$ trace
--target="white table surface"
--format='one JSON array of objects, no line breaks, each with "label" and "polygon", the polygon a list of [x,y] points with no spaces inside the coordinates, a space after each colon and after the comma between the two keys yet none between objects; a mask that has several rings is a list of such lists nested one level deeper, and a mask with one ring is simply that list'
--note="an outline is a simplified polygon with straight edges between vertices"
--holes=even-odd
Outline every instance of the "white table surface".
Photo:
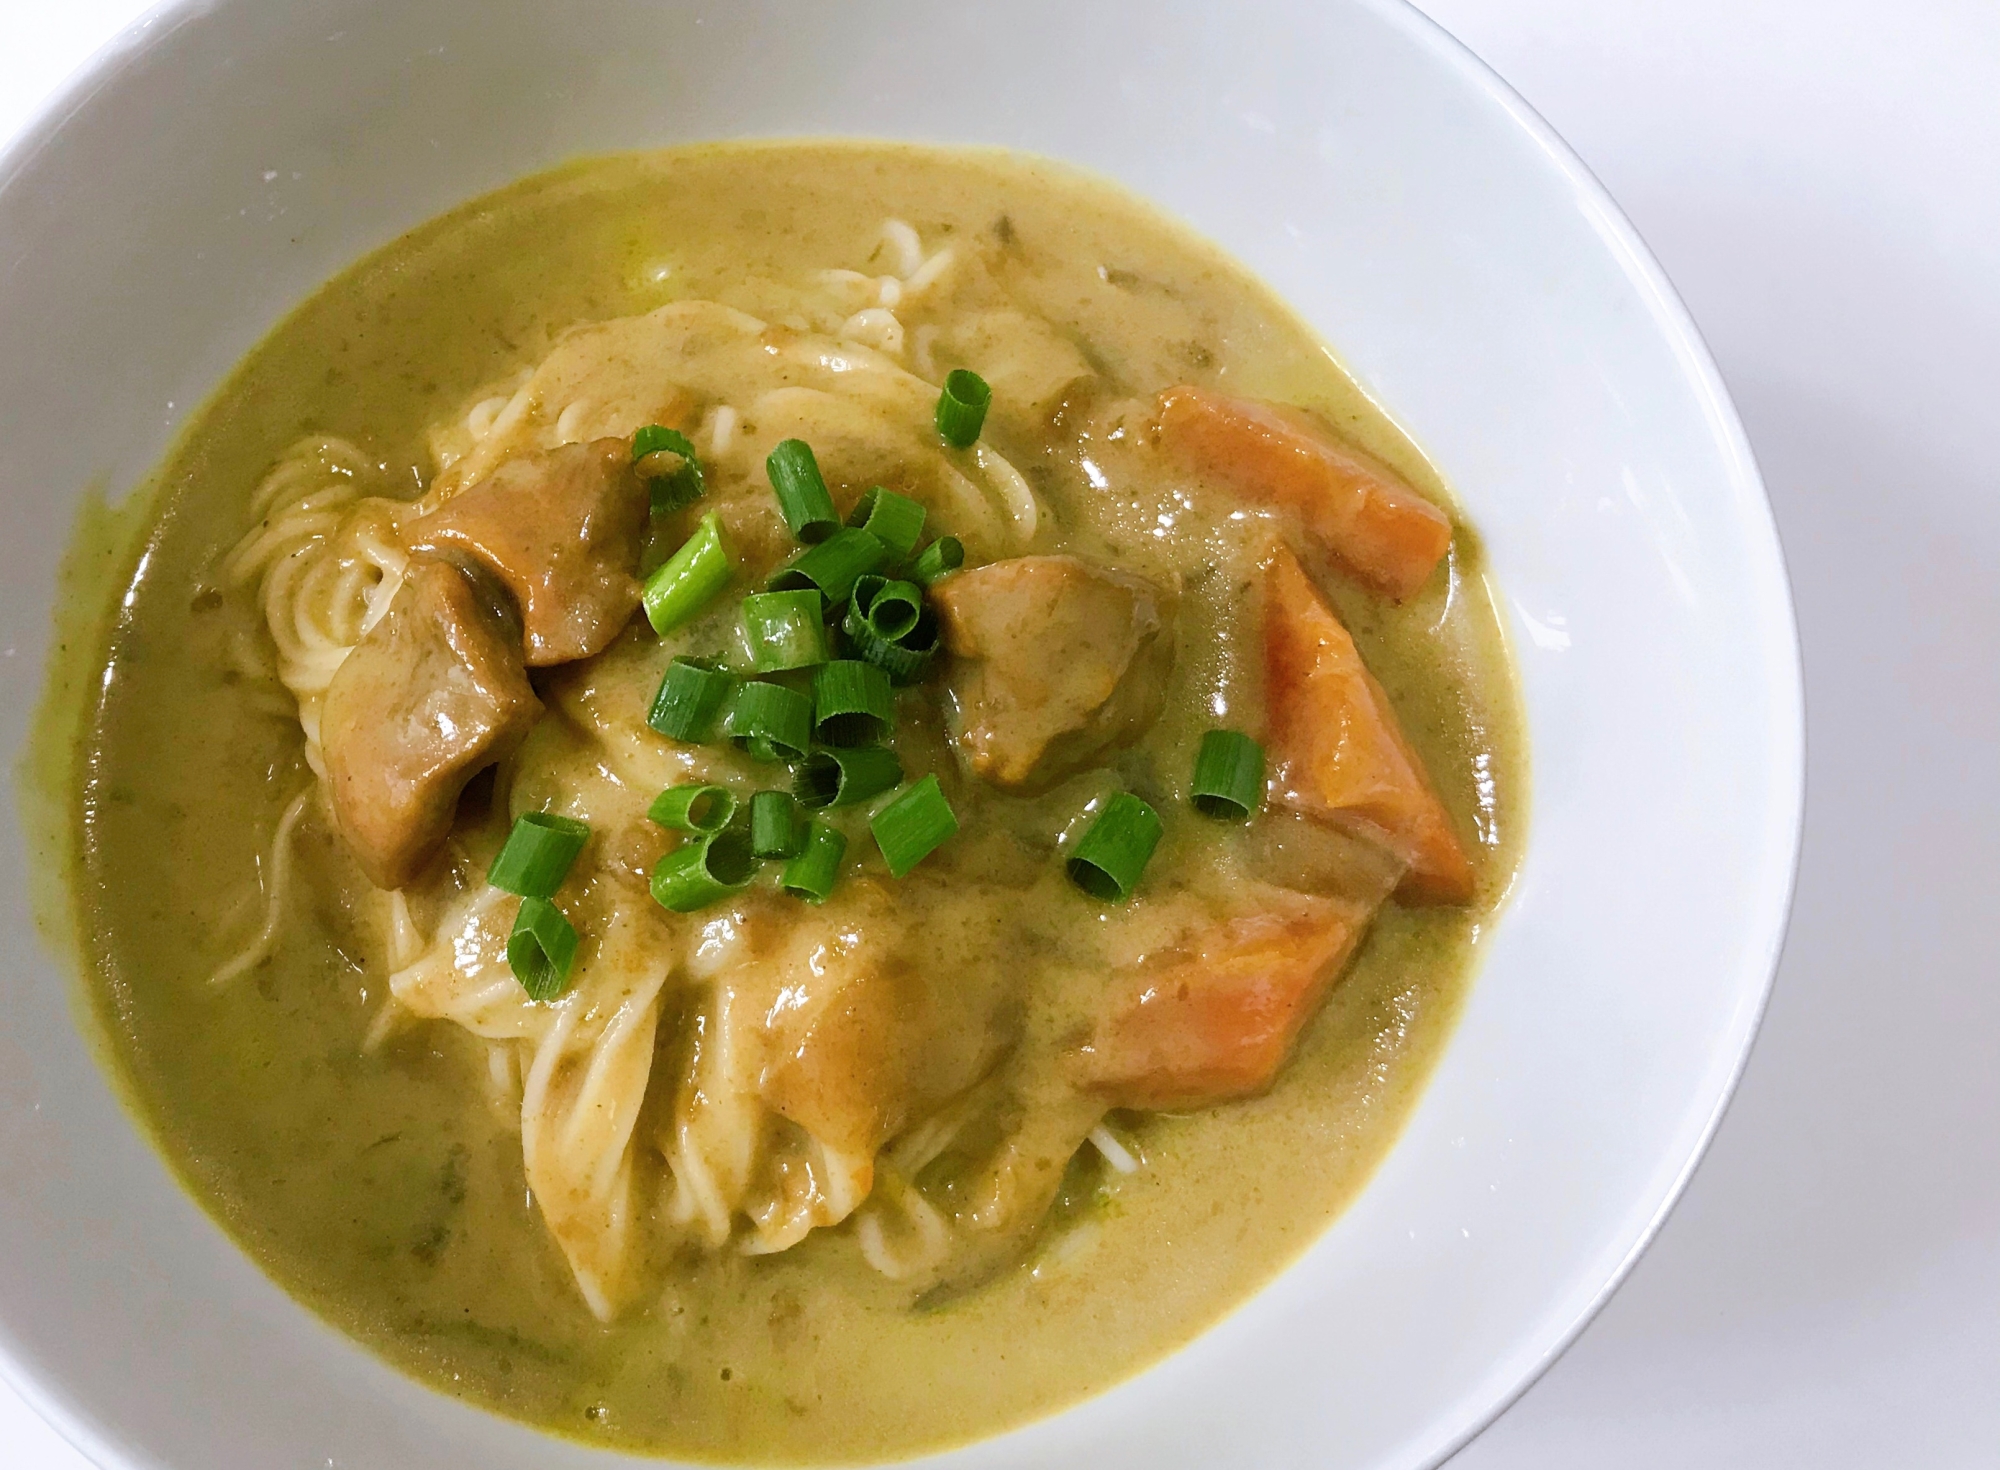
[{"label": "white table surface", "polygon": [[[1709,339],[1762,461],[1790,562],[1805,647],[1809,717],[1807,837],[1790,940],[1770,1013],[1738,1098],[1680,1208],[1622,1291],[1550,1373],[1454,1463],[1454,1470],[1734,1470],[2000,1467],[2000,964],[1983,916],[2000,917],[2000,299],[2000,4],[1985,0],[1426,0],[1425,8],[1514,83],[1599,173],[1661,258]],[[145,7],[136,0],[0,0],[0,138],[10,135],[75,66]],[[0,1464],[8,1470],[89,1470],[1,1385]]]}]

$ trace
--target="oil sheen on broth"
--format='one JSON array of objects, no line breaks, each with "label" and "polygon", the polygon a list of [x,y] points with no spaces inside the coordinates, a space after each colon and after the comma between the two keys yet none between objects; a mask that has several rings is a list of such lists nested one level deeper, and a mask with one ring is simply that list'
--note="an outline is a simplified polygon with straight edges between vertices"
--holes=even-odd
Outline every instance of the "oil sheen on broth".
[{"label": "oil sheen on broth", "polygon": [[[414,231],[332,280],[269,335],[189,425],[149,493],[157,513],[116,618],[75,781],[76,913],[93,996],[136,1110],[191,1192],[285,1288],[400,1367],[447,1392],[577,1439],[718,1461],[868,1460],[963,1442],[1043,1414],[1129,1375],[1214,1321],[1310,1244],[1390,1147],[1452,1023],[1482,929],[1510,882],[1526,783],[1511,674],[1473,531],[1454,517],[1443,563],[1404,598],[1310,506],[1247,492],[1213,456],[1250,431],[1285,465],[1286,435],[1357,447],[1439,507],[1450,503],[1433,470],[1280,302],[1218,253],[1104,183],[1008,154],[787,143],[588,160],[512,186]],[[365,879],[321,795],[323,692],[355,629],[325,620],[274,646],[266,609],[369,604],[416,518],[509,459],[658,422],[686,428],[708,475],[702,502],[652,521],[648,568],[716,509],[738,578],[704,615],[659,639],[640,616],[600,654],[533,670],[543,715],[514,755],[465,789],[450,850],[392,902]],[[907,493],[968,547],[940,674],[901,698],[894,744],[909,775],[937,771],[961,831],[901,882],[889,879],[858,810],[825,812],[851,833],[841,886],[822,909],[776,893],[771,869],[740,897],[684,918],[646,902],[643,873],[673,842],[639,815],[661,786],[702,778],[749,790],[783,784],[783,768],[653,735],[644,714],[670,654],[728,654],[740,598],[794,551],[764,478],[764,454],[786,436],[811,442],[842,513],[874,483]],[[1117,729],[1042,749],[998,728],[981,776],[964,741],[984,716],[967,658],[1003,696],[1023,649],[979,620],[1000,566],[1027,569],[997,590],[1041,617],[1106,567],[1171,641],[1130,657],[1142,710]],[[1120,1035],[1106,1019],[1144,978],[1233,965],[1229,946],[1276,913],[1275,953],[1353,954],[1268,1090]],[[515,900],[480,890],[511,813],[544,806],[588,817],[596,835],[560,897],[585,937],[567,1005],[533,1006],[496,959]],[[1469,862],[1440,876],[1402,808],[1315,786],[1328,710],[1274,721],[1268,701],[1371,697],[1392,707]],[[1133,900],[1107,906],[1066,881],[1061,846],[1120,787],[1152,802],[1166,833]],[[1270,747],[1273,793],[1247,827],[1203,819],[1187,805],[1195,746],[1211,726],[1244,728]],[[946,449],[928,424],[938,380],[958,365],[982,372],[995,394],[979,449]],[[845,966],[899,977],[859,1022],[787,1031],[783,1015]],[[1378,684],[1283,665],[1272,619],[1290,620],[1293,654],[1320,647],[1330,602]],[[786,1107],[768,1079],[813,1046],[843,1051]],[[869,1068],[896,1074],[887,1098],[826,1099]],[[1301,407],[1314,419],[1232,420],[1239,398]],[[571,327],[668,312],[579,346]],[[353,508],[371,496],[390,507],[358,530]]]}]

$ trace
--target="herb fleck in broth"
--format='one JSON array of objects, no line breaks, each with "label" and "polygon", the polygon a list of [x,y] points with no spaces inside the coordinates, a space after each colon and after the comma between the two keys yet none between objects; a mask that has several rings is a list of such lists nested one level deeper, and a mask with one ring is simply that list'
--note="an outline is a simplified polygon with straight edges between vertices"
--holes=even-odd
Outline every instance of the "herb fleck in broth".
[{"label": "herb fleck in broth", "polygon": [[[854,308],[840,325],[932,382],[968,365],[995,385],[984,434],[1042,508],[1030,549],[1103,561],[1170,591],[1173,655],[1160,713],[1143,734],[1043,790],[1000,794],[959,768],[944,714],[920,691],[898,696],[896,747],[909,774],[937,771],[961,830],[895,888],[854,825],[846,883],[881,885],[898,920],[974,986],[1036,976],[999,1008],[1011,1048],[1070,1048],[1103,986],[1089,941],[1108,909],[1063,883],[1056,838],[1089,802],[1122,785],[1152,802],[1165,830],[1134,903],[1204,902],[1242,871],[1249,830],[1195,816],[1185,798],[1196,747],[1213,724],[1263,729],[1262,591],[1245,538],[1289,521],[1227,514],[1215,497],[1129,472],[1143,425],[1108,406],[1184,382],[1306,407],[1440,505],[1449,501],[1433,470],[1286,309],[1232,263],[1105,184],[1011,155],[858,144],[767,144],[586,161],[515,185],[417,230],[337,277],[271,333],[192,422],[157,478],[158,520],[107,649],[111,667],[76,780],[80,932],[99,1012],[143,1119],[192,1192],[286,1289],[394,1362],[444,1391],[589,1442],[724,1461],[865,1461],[960,1443],[1051,1411],[1134,1372],[1211,1323],[1299,1253],[1353,1195],[1390,1145],[1442,1046],[1517,851],[1526,778],[1510,667],[1473,532],[1456,525],[1447,565],[1398,606],[1307,557],[1476,856],[1477,892],[1466,906],[1386,906],[1268,1094],[1184,1113],[1114,1112],[1110,1126],[1142,1165],[1120,1173],[1090,1146],[1046,1161],[1062,1180],[1027,1258],[913,1283],[871,1269],[849,1222],[767,1255],[713,1248],[662,1220],[664,1087],[649,1088],[636,1126],[633,1189],[642,1221],[628,1295],[608,1324],[593,1313],[524,1176],[519,1074],[468,1028],[433,1018],[380,1029],[391,957],[368,887],[314,800],[301,804],[286,849],[292,877],[269,954],[219,986],[210,979],[262,924],[274,829],[313,779],[291,702],[255,669],[271,659],[262,608],[225,574],[260,482],[304,435],[349,441],[374,493],[410,498],[436,473],[432,429],[462,423],[481,389],[507,394],[572,325],[709,300],[802,336],[825,332],[829,299]],[[597,661],[536,673],[547,716],[504,775],[516,804],[581,791],[580,729],[609,708],[639,732],[667,654],[716,649],[749,581],[662,643],[637,623]],[[856,281],[903,274],[885,219],[907,221],[927,252],[955,251],[956,273],[895,304],[896,343]],[[676,978],[659,999],[655,1068],[685,1067],[700,985]],[[488,857],[505,827],[479,814],[506,794],[486,776],[460,802],[464,842]],[[843,511],[875,465],[816,441]],[[1009,1108],[1061,1108],[1052,1071],[1017,1080]],[[1007,551],[934,504],[930,531],[965,529],[973,567]],[[743,920],[778,927],[807,910],[766,887]],[[953,1202],[950,1148],[913,1181]],[[770,493],[721,466],[711,500]],[[888,465],[884,485],[937,501],[937,490]],[[741,538],[743,566],[788,553]]]}]

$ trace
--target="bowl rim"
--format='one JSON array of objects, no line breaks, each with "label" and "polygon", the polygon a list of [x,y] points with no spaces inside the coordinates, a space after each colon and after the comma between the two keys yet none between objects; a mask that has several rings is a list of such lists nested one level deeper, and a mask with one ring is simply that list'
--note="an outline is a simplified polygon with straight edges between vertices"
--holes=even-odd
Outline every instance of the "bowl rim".
[{"label": "bowl rim", "polygon": [[1804,665],[1792,577],[1762,472],[1723,376],[1694,317],[1657,256],[1596,173],[1527,99],[1466,44],[1409,0],[1355,0],[1390,22],[1499,107],[1520,130],[1539,146],[1591,214],[1601,240],[1621,257],[1627,278],[1647,292],[1652,321],[1678,352],[1690,387],[1698,389],[1719,449],[1727,453],[1738,488],[1754,509],[1756,537],[1764,542],[1777,583],[1766,611],[1791,656],[1781,664],[1786,677],[1777,733],[1788,737],[1772,786],[1786,794],[1789,861],[1784,867],[1782,889],[1763,921],[1759,982],[1728,1072],[1685,1160],[1653,1206],[1651,1214],[1605,1281],[1513,1386],[1477,1407],[1426,1468],[1436,1470],[1472,1442],[1527,1393],[1569,1350],[1630,1276],[1680,1203],[1733,1102],[1768,1012],[1789,932],[1803,850],[1807,741]]},{"label": "bowl rim", "polygon": [[[1488,1429],[1562,1358],[1625,1282],[1681,1202],[1735,1097],[1766,1018],[1789,931],[1802,853],[1806,790],[1807,736],[1804,670],[1792,578],[1762,472],[1721,372],[1692,314],[1656,254],[1595,172],[1532,104],[1472,49],[1410,0],[1345,0],[1348,5],[1371,12],[1492,104],[1544,154],[1591,218],[1597,234],[1647,301],[1649,320],[1678,358],[1688,387],[1696,391],[1735,490],[1746,499],[1752,537],[1776,579],[1765,612],[1790,658],[1779,663],[1785,685],[1768,691],[1782,706],[1774,723],[1775,791],[1785,796],[1790,854],[1781,889],[1759,917],[1758,982],[1730,1066],[1688,1153],[1651,1207],[1645,1222],[1603,1282],[1512,1383],[1484,1400],[1442,1409],[1440,1427],[1448,1430],[1425,1465],[1436,1470]],[[43,151],[54,144],[70,119],[122,79],[147,51],[183,27],[230,8],[232,0],[154,0],[73,68],[0,145],[0,204]],[[155,1463],[143,1446],[117,1445],[99,1430],[94,1416],[61,1385],[29,1369],[5,1324],[0,1322],[0,1380],[82,1457],[104,1470],[152,1470]]]}]

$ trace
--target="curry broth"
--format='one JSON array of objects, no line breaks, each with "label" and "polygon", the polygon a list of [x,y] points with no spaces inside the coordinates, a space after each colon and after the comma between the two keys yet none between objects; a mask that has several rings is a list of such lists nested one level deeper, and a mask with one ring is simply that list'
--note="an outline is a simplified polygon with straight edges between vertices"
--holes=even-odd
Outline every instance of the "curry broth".
[{"label": "curry broth", "polygon": [[[242,531],[251,487],[300,434],[334,433],[359,443],[409,495],[429,476],[425,430],[461,411],[470,392],[538,361],[563,326],[705,297],[771,317],[792,281],[869,257],[884,216],[907,218],[928,238],[985,241],[1015,307],[1056,323],[1106,376],[1139,393],[1185,378],[1310,407],[1442,504],[1450,501],[1432,468],[1278,300],[1214,251],[1102,182],[1014,156],[876,145],[776,144],[703,148],[579,163],[487,196],[400,239],[328,283],[262,342],[185,430],[155,483],[159,515],[110,638],[108,679],[79,759],[77,909],[95,1000],[144,1123],[191,1191],[285,1288],[398,1365],[446,1392],[590,1442],[715,1460],[863,1460],[941,1447],[1016,1425],[1133,1373],[1206,1326],[1295,1257],[1349,1200],[1393,1141],[1456,1015],[1483,923],[1504,894],[1518,844],[1525,780],[1511,672],[1473,533],[1459,525],[1447,574],[1399,608],[1332,581],[1330,590],[1464,832],[1479,834],[1481,895],[1468,909],[1387,909],[1269,1095],[1194,1114],[1128,1120],[1146,1167],[1115,1179],[1087,1150],[1072,1164],[1056,1222],[1028,1263],[978,1290],[920,1304],[868,1269],[838,1229],[771,1257],[686,1252],[663,1264],[666,1291],[605,1327],[585,1309],[524,1188],[519,1131],[487,1103],[480,1046],[454,1027],[430,1023],[370,1053],[361,1044],[386,983],[347,913],[355,880],[323,823],[307,820],[296,839],[297,895],[273,960],[219,991],[206,978],[249,928],[277,814],[307,780],[297,726],[228,672],[228,640],[262,634],[255,607],[214,590],[213,566]],[[1192,599],[1178,631],[1190,688],[1255,703],[1255,660],[1234,655],[1234,602]],[[1036,481],[1081,546],[1128,550],[1144,529],[1080,503],[1075,479],[1045,465]],[[1191,695],[1163,714],[1160,748],[1190,750],[1208,716]],[[1205,834],[1172,816],[1160,863]],[[1006,450],[1032,465],[1037,447],[1000,422]]]}]

